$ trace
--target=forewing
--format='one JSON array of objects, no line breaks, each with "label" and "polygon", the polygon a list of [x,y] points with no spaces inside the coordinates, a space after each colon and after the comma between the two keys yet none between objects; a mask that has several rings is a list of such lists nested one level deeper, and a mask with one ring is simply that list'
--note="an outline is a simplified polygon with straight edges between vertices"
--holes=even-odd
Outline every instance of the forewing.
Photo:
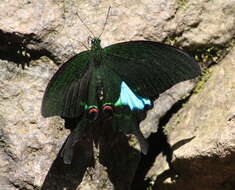
[{"label": "forewing", "polygon": [[49,83],[44,94],[41,111],[43,116],[46,117],[57,115],[64,117],[78,117],[83,111],[82,107],[86,97],[89,78],[91,73],[89,67],[90,56],[89,51],[84,51],[74,57],[62,65],[52,78]]},{"label": "forewing", "polygon": [[104,48],[104,58],[105,64],[114,72],[119,75],[122,80],[126,82],[135,93],[140,96],[149,98],[154,99],[158,97],[160,93],[161,93],[168,89],[175,84],[181,81],[188,80],[197,77],[200,73],[200,68],[198,64],[195,60],[183,51],[175,47],[160,43],[156,42],[146,41],[130,41],[112,45]]}]

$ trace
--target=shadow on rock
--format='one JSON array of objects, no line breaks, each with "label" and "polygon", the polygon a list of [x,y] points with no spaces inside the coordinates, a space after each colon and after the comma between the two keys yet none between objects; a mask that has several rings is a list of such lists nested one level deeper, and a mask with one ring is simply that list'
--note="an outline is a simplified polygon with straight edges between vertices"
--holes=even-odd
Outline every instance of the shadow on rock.
[{"label": "shadow on rock", "polygon": [[92,147],[92,141],[80,141],[75,147],[73,160],[71,164],[64,164],[63,158],[61,156],[61,151],[63,150],[63,146],[61,149],[53,163],[46,177],[41,189],[44,190],[65,190],[63,189],[71,190],[75,190],[82,180],[87,167],[92,166],[94,166],[93,152]]},{"label": "shadow on rock", "polygon": [[132,181],[139,163],[140,159],[140,152],[135,149],[129,145],[128,139],[127,136],[122,133],[112,133],[114,132],[108,130],[108,126],[106,129],[107,130],[103,130],[106,134],[101,135],[99,140],[100,146],[99,160],[102,165],[108,168],[107,169],[107,170],[109,178],[113,185],[115,190],[124,190],[122,189],[129,190],[131,187]]},{"label": "shadow on rock", "polygon": [[132,189],[135,190],[143,190],[147,189],[148,186],[149,188],[150,179],[145,179],[148,172],[150,170],[154,163],[157,156],[161,153],[166,156],[166,160],[168,164],[170,169],[165,171],[157,177],[157,179],[155,183],[156,184],[162,183],[165,179],[169,178],[169,177],[174,180],[178,175],[177,173],[172,166],[172,163],[173,151],[177,149],[187,143],[191,141],[194,137],[187,139],[182,140],[176,143],[172,146],[168,143],[167,136],[164,132],[164,130],[162,126],[161,125],[156,133],[150,135],[148,139],[150,146],[149,145],[149,150],[147,155],[142,155],[142,157],[139,165],[132,185]]},{"label": "shadow on rock", "polygon": [[[126,190],[130,189],[133,178],[140,159],[140,153],[129,145],[128,138],[125,134],[114,132],[111,127],[107,124],[102,126],[102,130],[99,125],[91,130],[90,129],[89,135],[84,136],[84,138],[80,141],[79,141],[75,147],[74,152],[72,163],[69,165],[64,164],[63,160],[60,155],[63,147],[61,149],[53,163],[47,175],[42,187],[42,190],[76,190],[82,181],[87,168],[88,167],[95,167],[95,171],[91,175],[96,179],[98,179],[99,183],[103,183],[101,178],[105,178],[102,172],[107,172],[110,181],[115,190]],[[94,158],[94,153],[93,149],[94,143],[99,149],[99,155],[96,161]],[[101,184],[94,184],[97,182],[91,181],[98,189]],[[102,167],[97,166],[97,162],[103,165],[106,169]],[[88,180],[88,184],[90,184]]]},{"label": "shadow on rock", "polygon": [[55,61],[54,57],[51,53],[44,49],[36,48],[38,49],[30,49],[26,46],[35,39],[33,39],[33,34],[23,35],[18,35],[15,33],[10,33],[4,32],[0,29],[0,59],[3,60],[11,61],[17,64],[19,66],[20,64],[24,70],[25,66],[29,66],[31,60],[36,60],[40,58],[41,56],[45,56],[49,57],[53,60]]},{"label": "shadow on rock", "polygon": [[168,163],[170,163],[172,159],[173,152],[170,145],[167,141],[167,137],[164,133],[163,131],[163,127],[159,127],[157,133],[151,134],[148,139],[150,147],[149,145],[148,155],[142,155],[142,157],[139,165],[132,185],[132,189],[135,190],[142,190],[146,189],[149,185],[149,181],[147,179],[145,182],[145,178],[147,174],[147,173],[154,163],[157,156],[162,152],[166,155]]},{"label": "shadow on rock", "polygon": [[172,183],[173,182],[175,181],[179,178],[180,172],[179,174],[171,164],[172,156],[173,151],[179,148],[185,144],[190,142],[191,140],[195,138],[196,137],[192,137],[190,138],[184,139],[179,141],[172,146],[171,149],[171,157],[167,158],[167,163],[168,161],[169,167],[170,169],[164,171],[164,172],[157,176],[157,178],[154,184],[153,189],[163,189],[160,186],[163,184],[166,179],[170,179]]}]

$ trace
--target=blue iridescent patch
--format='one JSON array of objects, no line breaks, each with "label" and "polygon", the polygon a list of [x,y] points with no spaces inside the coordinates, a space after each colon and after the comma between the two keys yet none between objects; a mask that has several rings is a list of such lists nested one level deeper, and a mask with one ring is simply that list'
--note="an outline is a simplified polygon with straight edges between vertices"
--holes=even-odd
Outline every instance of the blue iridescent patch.
[{"label": "blue iridescent patch", "polygon": [[139,96],[136,96],[133,92],[124,81],[122,81],[121,86],[120,94],[119,98],[114,105],[116,106],[123,105],[128,105],[131,110],[137,109],[142,110],[143,110],[146,105],[151,106],[151,100],[147,98],[143,98]]}]

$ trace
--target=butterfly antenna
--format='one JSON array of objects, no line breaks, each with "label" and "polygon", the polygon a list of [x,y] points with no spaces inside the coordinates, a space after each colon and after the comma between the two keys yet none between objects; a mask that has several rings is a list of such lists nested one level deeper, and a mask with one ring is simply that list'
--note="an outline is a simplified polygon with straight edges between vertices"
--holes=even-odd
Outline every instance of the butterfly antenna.
[{"label": "butterfly antenna", "polygon": [[93,36],[94,37],[96,36],[94,34],[89,28],[83,21],[77,12],[76,11],[76,15],[77,15],[79,19],[82,23]]},{"label": "butterfly antenna", "polygon": [[106,16],[106,19],[104,24],[103,27],[102,31],[98,38],[100,38],[104,31],[105,27],[107,23],[108,17],[110,12],[111,6],[109,6]]},{"label": "butterfly antenna", "polygon": [[82,42],[79,42],[80,44],[88,50],[90,49]]}]

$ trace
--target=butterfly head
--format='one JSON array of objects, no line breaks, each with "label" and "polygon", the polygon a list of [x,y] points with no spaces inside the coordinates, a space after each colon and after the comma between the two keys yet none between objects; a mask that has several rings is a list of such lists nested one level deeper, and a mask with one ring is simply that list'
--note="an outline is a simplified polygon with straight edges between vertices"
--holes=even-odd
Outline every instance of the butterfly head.
[{"label": "butterfly head", "polygon": [[101,49],[101,45],[100,44],[101,40],[99,38],[95,37],[91,39],[91,50],[96,50]]}]

